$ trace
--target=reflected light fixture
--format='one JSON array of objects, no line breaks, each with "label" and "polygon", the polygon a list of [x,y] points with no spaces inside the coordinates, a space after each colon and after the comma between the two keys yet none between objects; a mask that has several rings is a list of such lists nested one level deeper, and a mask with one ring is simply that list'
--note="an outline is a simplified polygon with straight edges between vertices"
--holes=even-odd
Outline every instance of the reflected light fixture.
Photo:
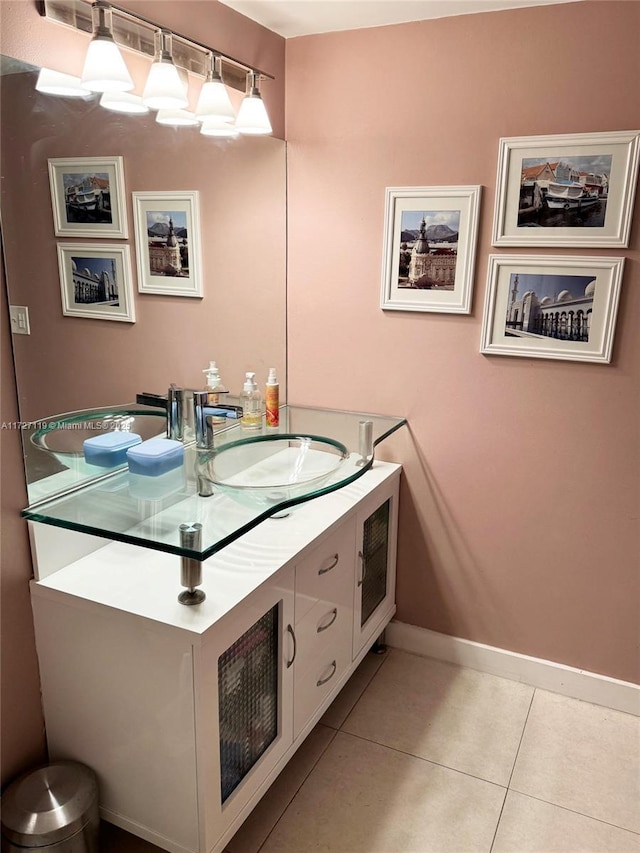
[{"label": "reflected light fixture", "polygon": [[158,110],[162,109],[175,110],[186,108],[189,104],[186,91],[172,57],[172,35],[168,30],[160,29],[156,33],[156,54],[148,76],[142,98],[144,104],[151,109]]},{"label": "reflected light fixture", "polygon": [[92,6],[93,37],[89,45],[85,59],[81,80],[81,85],[86,89],[93,92],[124,91],[129,91],[133,89],[134,85],[123,58],[118,47],[114,41],[112,27],[112,11],[109,5],[102,0],[95,0]]},{"label": "reflected light fixture", "polygon": [[102,107],[111,111],[128,114],[148,114],[149,108],[143,104],[141,97],[132,93],[122,92],[106,92],[102,94],[99,102]]},{"label": "reflected light fixture", "polygon": [[206,118],[202,121],[200,133],[206,136],[224,138],[237,138],[239,134],[238,128],[226,121],[215,118]]},{"label": "reflected light fixture", "polygon": [[196,115],[201,121],[210,118],[218,119],[229,123],[234,121],[235,113],[228,93],[222,79],[220,68],[221,61],[219,57],[209,52],[206,79],[201,89],[196,108]]},{"label": "reflected light fixture", "polygon": [[272,129],[265,106],[258,87],[259,74],[251,70],[248,75],[248,91],[240,107],[236,121],[236,127],[240,133],[249,135],[270,134]]},{"label": "reflected light fixture", "polygon": [[35,89],[43,93],[66,97],[81,98],[85,100],[92,98],[95,94],[82,87],[80,78],[50,69],[44,67],[40,69]]},{"label": "reflected light fixture", "polygon": [[163,125],[177,127],[196,126],[200,124],[194,112],[182,109],[160,109],[156,116],[156,122]]}]

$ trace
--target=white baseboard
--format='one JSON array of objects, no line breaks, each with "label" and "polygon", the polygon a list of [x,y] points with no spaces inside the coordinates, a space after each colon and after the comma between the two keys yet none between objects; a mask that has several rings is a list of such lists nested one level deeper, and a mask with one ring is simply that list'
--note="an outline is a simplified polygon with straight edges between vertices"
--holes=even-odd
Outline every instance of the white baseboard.
[{"label": "white baseboard", "polygon": [[385,641],[389,646],[521,682],[567,696],[640,716],[640,685],[564,665],[544,659],[540,659],[395,621],[386,626]]}]

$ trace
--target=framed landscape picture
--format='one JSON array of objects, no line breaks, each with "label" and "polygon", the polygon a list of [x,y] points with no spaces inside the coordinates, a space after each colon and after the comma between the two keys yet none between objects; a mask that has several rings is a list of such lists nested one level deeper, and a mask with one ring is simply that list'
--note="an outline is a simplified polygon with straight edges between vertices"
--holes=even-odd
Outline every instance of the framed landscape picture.
[{"label": "framed landscape picture", "polygon": [[198,191],[133,192],[138,278],[138,291],[148,293],[192,297],[203,297],[200,251],[199,201]]},{"label": "framed landscape picture", "polygon": [[457,187],[395,187],[386,189],[381,294],[380,306],[384,310],[396,310],[470,314],[481,186],[462,186]]},{"label": "framed landscape picture", "polygon": [[88,157],[84,158],[65,158],[49,159],[48,164],[54,223],[55,236],[68,237],[111,238],[128,238],[128,231],[125,204],[123,157]]},{"label": "framed landscape picture", "polygon": [[500,139],[493,235],[493,246],[628,247],[640,151],[640,131],[511,138]]},{"label": "framed landscape picture", "polygon": [[120,245],[63,244],[59,243],[57,247],[61,289],[63,314],[69,316],[129,322],[135,322],[135,315],[129,246],[124,244]]},{"label": "framed landscape picture", "polygon": [[624,261],[622,257],[592,257],[505,255],[489,255],[488,281],[482,329],[481,353],[489,354],[610,363]]}]

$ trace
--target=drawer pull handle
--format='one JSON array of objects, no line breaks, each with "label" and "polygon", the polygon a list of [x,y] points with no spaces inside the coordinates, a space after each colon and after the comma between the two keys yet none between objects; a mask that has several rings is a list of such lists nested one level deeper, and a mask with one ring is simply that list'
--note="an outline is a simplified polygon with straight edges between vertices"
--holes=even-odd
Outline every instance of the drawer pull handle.
[{"label": "drawer pull handle", "polygon": [[323,679],[319,679],[317,682],[317,688],[327,683],[335,674],[337,670],[337,663],[334,659],[331,664],[332,669],[330,673],[327,677]]},{"label": "drawer pull handle", "polygon": [[337,552],[332,559],[333,560],[331,564],[325,568],[319,569],[318,571],[318,575],[322,575],[332,570],[339,562],[339,555]]},{"label": "drawer pull handle", "polygon": [[364,555],[362,551],[358,551],[358,555],[362,564],[363,569],[362,570],[362,577],[358,580],[357,584],[360,588],[364,582],[366,577],[367,572],[366,561]]},{"label": "drawer pull handle", "polygon": [[290,624],[287,625],[287,630],[290,634],[292,638],[293,642],[293,655],[290,661],[287,662],[286,667],[290,668],[294,663],[297,651],[297,643],[295,634],[294,630]]},{"label": "drawer pull handle", "polygon": [[320,633],[328,629],[335,622],[337,618],[338,612],[337,608],[333,608],[333,609],[330,613],[331,618],[329,622],[323,625],[317,626],[317,633]]}]

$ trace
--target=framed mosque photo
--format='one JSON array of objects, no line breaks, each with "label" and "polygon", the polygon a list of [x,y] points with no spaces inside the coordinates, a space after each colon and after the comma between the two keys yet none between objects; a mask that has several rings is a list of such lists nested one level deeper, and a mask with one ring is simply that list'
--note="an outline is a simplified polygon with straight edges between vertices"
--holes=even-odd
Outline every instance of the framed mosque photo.
[{"label": "framed mosque photo", "polygon": [[380,307],[384,310],[436,312],[470,314],[481,186],[460,186],[456,187],[386,187],[385,196],[384,237]]},{"label": "framed mosque photo", "polygon": [[146,293],[199,298],[203,296],[201,264],[199,210],[199,195],[197,191],[168,191],[164,192],[133,192],[133,199],[139,292]]},{"label": "framed mosque photo", "polygon": [[610,363],[624,262],[622,257],[587,257],[528,255],[489,255],[487,292],[482,325],[481,352],[486,354]]}]

